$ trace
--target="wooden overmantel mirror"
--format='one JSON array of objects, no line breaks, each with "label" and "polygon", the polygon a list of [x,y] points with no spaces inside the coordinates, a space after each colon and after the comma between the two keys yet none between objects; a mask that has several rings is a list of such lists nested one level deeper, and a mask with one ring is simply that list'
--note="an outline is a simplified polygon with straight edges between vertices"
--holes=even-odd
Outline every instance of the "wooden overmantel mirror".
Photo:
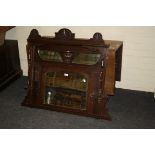
[{"label": "wooden overmantel mirror", "polygon": [[116,41],[104,41],[100,33],[95,33],[91,39],[75,39],[75,34],[68,29],[62,29],[55,33],[55,37],[46,37],[40,36],[38,31],[35,29],[33,29],[30,34],[28,38],[27,50],[28,68],[28,88],[27,95],[24,100],[23,105],[64,112],[106,119],[111,120],[111,118],[106,107],[108,96],[114,94],[115,82],[116,80],[120,80],[121,74],[121,68],[122,46],[123,46],[122,42]]}]

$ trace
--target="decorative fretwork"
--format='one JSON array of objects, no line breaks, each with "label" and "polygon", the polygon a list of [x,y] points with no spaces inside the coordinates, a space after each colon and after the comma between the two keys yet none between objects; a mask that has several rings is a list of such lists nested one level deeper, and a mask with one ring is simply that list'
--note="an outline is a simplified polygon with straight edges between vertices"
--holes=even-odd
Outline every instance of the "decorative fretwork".
[{"label": "decorative fretwork", "polygon": [[73,52],[68,50],[69,51],[64,51],[62,54],[62,58],[65,63],[72,63],[73,58],[74,54]]}]

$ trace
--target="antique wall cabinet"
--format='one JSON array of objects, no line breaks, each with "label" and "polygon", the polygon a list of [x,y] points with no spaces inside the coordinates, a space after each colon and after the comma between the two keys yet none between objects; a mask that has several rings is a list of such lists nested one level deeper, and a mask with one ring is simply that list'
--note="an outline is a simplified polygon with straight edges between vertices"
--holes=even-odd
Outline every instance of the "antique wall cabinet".
[{"label": "antique wall cabinet", "polygon": [[104,41],[100,33],[95,33],[91,39],[75,39],[75,34],[68,29],[61,29],[59,32],[55,33],[55,37],[42,37],[36,29],[33,29],[30,34],[28,40],[27,48],[28,68],[28,86],[27,95],[24,100],[23,105],[34,107],[42,108],[82,115],[106,119],[110,120],[111,118],[109,114],[107,109],[106,104],[108,100],[108,96],[114,94],[115,84],[116,79],[119,81],[121,77],[121,69],[122,47],[123,46],[122,42],[116,41]]}]

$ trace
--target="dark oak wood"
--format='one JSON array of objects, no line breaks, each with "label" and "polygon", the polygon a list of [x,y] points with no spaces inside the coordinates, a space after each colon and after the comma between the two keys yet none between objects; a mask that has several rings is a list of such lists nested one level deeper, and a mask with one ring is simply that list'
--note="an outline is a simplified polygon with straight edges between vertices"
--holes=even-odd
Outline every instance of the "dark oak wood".
[{"label": "dark oak wood", "polygon": [[16,26],[0,26],[0,46],[4,44],[5,37],[6,31],[7,31],[15,27]]},{"label": "dark oak wood", "polygon": [[123,42],[121,41],[117,41],[107,40],[104,42],[110,45],[108,49],[107,57],[108,61],[107,62],[106,73],[105,88],[108,95],[114,95],[115,91],[115,82],[117,81],[121,81],[121,74],[122,60],[123,44]]},{"label": "dark oak wood", "polygon": [[0,26],[0,33],[4,33],[9,30],[15,27],[16,26]]},{"label": "dark oak wood", "polygon": [[[52,110],[65,112],[75,114],[82,115],[111,120],[108,110],[106,106],[108,100],[108,96],[114,94],[115,84],[116,79],[119,81],[121,76],[121,65],[122,49],[123,45],[122,42],[116,41],[104,41],[101,33],[95,33],[91,39],[75,39],[75,34],[68,29],[61,29],[59,32],[55,33],[55,37],[46,37],[40,36],[38,31],[35,29],[33,29],[30,34],[28,38],[27,50],[28,66],[28,88],[27,95],[24,100],[22,104],[31,107],[35,107]],[[85,109],[75,108],[69,108],[65,106],[59,106],[52,104],[45,104],[46,78],[48,73],[52,73],[59,72],[70,72],[77,73],[85,77],[88,81],[87,89],[86,94],[86,105]],[[100,56],[96,63],[89,65],[88,64],[76,63],[74,61],[80,53],[85,54],[99,54]],[[39,54],[40,51],[51,51],[56,51],[60,55],[61,61],[50,61],[42,59]]]},{"label": "dark oak wood", "polygon": [[11,83],[9,82],[14,80],[12,79],[15,79],[21,75],[22,75],[22,71],[21,69],[19,55],[18,44],[17,40],[5,40],[3,45],[0,46],[0,90],[5,87],[8,83]]}]

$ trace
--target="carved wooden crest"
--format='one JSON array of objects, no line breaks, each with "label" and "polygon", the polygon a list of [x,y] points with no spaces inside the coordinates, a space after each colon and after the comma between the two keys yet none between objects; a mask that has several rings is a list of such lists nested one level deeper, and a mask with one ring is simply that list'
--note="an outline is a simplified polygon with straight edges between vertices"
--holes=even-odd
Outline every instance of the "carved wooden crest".
[{"label": "carved wooden crest", "polygon": [[61,29],[57,32],[55,34],[55,38],[58,39],[74,39],[75,38],[75,34],[73,33],[68,29],[62,28],[64,29]]},{"label": "carved wooden crest", "polygon": [[71,63],[73,59],[74,55],[73,52],[68,50],[69,51],[64,51],[62,57],[64,62],[67,63]]}]

